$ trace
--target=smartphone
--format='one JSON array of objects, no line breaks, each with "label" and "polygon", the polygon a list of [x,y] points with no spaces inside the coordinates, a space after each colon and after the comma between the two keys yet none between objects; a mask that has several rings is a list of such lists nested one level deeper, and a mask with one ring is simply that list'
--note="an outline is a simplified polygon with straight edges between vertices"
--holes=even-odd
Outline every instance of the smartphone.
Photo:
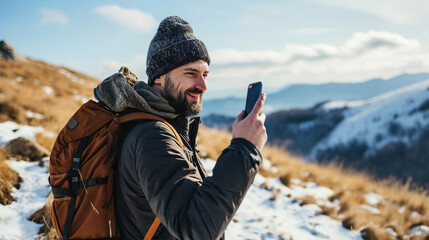
[{"label": "smartphone", "polygon": [[246,116],[251,112],[258,99],[262,92],[262,83],[260,82],[256,82],[248,85],[248,88],[246,102],[245,108]]}]

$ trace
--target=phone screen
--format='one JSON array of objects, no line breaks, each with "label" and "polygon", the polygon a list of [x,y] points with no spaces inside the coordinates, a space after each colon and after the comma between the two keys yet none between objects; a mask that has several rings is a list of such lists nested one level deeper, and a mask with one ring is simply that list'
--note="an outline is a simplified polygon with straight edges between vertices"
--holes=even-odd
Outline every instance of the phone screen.
[{"label": "phone screen", "polygon": [[245,110],[247,116],[252,110],[262,92],[262,83],[260,82],[254,82],[256,83],[249,84],[247,94],[247,95]]}]

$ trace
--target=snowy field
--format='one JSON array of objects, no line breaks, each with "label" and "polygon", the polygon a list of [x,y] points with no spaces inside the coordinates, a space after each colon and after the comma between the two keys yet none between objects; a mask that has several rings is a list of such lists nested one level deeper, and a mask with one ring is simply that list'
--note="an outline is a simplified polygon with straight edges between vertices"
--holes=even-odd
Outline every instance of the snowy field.
[{"label": "snowy field", "polygon": [[[18,172],[23,181],[19,190],[13,187],[12,195],[15,200],[12,204],[4,206],[0,204],[0,240],[7,240],[30,239],[37,239],[37,235],[41,225],[27,220],[33,213],[39,209],[46,203],[48,195],[50,191],[48,181],[48,172],[46,167],[39,166],[39,162],[29,162],[13,160],[7,160],[7,162],[12,168]],[[42,132],[43,128],[39,127],[23,126],[10,122],[0,123],[0,146],[4,146],[10,141],[20,136],[33,139],[37,133]],[[48,162],[48,157],[43,160]]]},{"label": "snowy field", "polygon": [[[314,197],[320,205],[338,206],[336,202],[332,203],[328,199],[332,194],[332,190],[310,182],[302,182],[297,179],[293,180],[292,188],[286,187],[278,179],[266,178],[258,174],[233,220],[230,224],[226,232],[227,239],[285,239],[314,240],[322,239],[345,240],[351,239],[355,240],[362,239],[358,231],[350,231],[342,227],[341,222],[332,219],[324,215],[316,215],[321,210],[317,205],[311,204],[302,206],[294,198],[304,197],[308,195]],[[0,205],[0,239],[10,240],[19,239],[37,239],[37,233],[41,225],[32,222],[27,220],[33,213],[44,205],[50,190],[48,186],[48,173],[45,167],[41,167],[35,162],[28,162],[12,160],[6,162],[18,172],[23,179],[20,190],[14,189],[12,195],[16,201],[12,204],[6,206]],[[19,136],[24,136],[32,139],[36,133],[43,130],[39,128],[17,125],[10,122],[0,123],[0,144],[4,145],[11,140]],[[215,164],[214,160],[204,159],[203,162],[209,173]],[[269,162],[265,161],[264,165],[269,167]]]},{"label": "snowy field", "polygon": [[[297,179],[293,179],[294,186],[289,188],[282,184],[279,179],[270,178],[266,178],[258,174],[225,234],[227,239],[299,239],[307,240],[330,239],[335,240],[362,239],[358,231],[350,231],[341,226],[341,222],[332,219],[324,215],[316,215],[321,209],[316,205],[312,204],[301,206],[299,202],[293,199],[309,195],[315,198],[319,204],[324,205],[335,206],[339,203],[332,203],[327,200],[333,193],[329,188],[322,187],[310,182],[306,183],[302,182]],[[212,160],[203,159],[203,163],[210,174],[216,162]],[[276,195],[275,199],[272,194]],[[265,163],[269,162],[265,159]]]},{"label": "snowy field", "polygon": [[7,163],[15,170],[16,170],[23,179],[23,181],[19,190],[13,189],[12,195],[15,200],[12,204],[4,206],[0,204],[0,239],[4,240],[27,239],[38,239],[36,237],[41,225],[30,221],[28,219],[33,213],[42,207],[46,203],[47,197],[50,191],[48,187],[48,172],[46,167],[40,167],[38,162],[31,162],[8,160]]}]

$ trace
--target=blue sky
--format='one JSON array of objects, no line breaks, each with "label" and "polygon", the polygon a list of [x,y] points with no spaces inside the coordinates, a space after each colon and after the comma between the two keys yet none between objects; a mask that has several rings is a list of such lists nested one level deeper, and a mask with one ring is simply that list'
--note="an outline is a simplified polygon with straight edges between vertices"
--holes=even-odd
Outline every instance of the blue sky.
[{"label": "blue sky", "polygon": [[298,83],[355,82],[376,78],[388,78],[403,73],[428,72],[429,68],[429,1],[423,0],[366,0],[356,1],[334,0],[248,1],[151,1],[110,1],[106,0],[76,1],[22,1],[0,1],[0,39],[4,39],[24,55],[58,65],[66,66],[102,79],[117,71],[121,65],[129,66],[142,80],[146,80],[145,63],[147,49],[160,21],[169,15],[178,15],[190,22],[196,35],[207,44],[212,60],[206,98],[233,96],[241,97],[245,95],[247,83],[262,80],[266,92],[273,92],[285,86]]}]

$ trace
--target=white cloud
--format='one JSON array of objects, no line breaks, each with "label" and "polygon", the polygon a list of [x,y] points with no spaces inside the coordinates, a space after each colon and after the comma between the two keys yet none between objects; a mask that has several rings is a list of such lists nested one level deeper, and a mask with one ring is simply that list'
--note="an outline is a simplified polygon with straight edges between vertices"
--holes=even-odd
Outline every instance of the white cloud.
[{"label": "white cloud", "polygon": [[409,50],[414,50],[420,47],[419,41],[412,39],[408,39],[401,36],[397,34],[386,32],[370,31],[366,33],[355,33],[353,37],[345,44],[344,49],[345,52],[349,52],[352,54],[359,54],[379,48],[391,49],[398,50],[408,51]]},{"label": "white cloud", "polygon": [[41,8],[42,18],[40,21],[42,24],[53,24],[64,25],[68,24],[69,20],[65,14],[58,10],[52,9],[43,8],[42,10]]},{"label": "white cloud", "polygon": [[429,11],[429,1],[425,0],[412,0],[408,1],[398,0],[365,0],[355,1],[333,0],[320,0],[316,1],[312,0],[315,2],[343,8],[376,16],[386,20],[386,21],[397,24],[405,24],[414,23],[421,20],[425,18],[427,19],[427,14]]},{"label": "white cloud", "polygon": [[429,69],[429,52],[423,50],[419,41],[414,39],[409,39],[394,33],[374,31],[354,33],[344,44],[338,46],[325,44],[299,45],[287,44],[283,50],[279,51],[270,50],[258,51],[241,51],[232,49],[224,50],[217,50],[210,53],[212,58],[211,71],[209,78],[211,90],[222,92],[226,85],[230,88],[237,88],[253,81],[263,81],[265,86],[269,87],[273,90],[284,85],[295,83],[321,83],[330,81],[343,82],[353,82],[362,81],[377,77],[388,78],[402,73],[425,72]]},{"label": "white cloud", "polygon": [[139,32],[145,33],[150,31],[157,26],[157,22],[153,16],[147,13],[142,12],[138,9],[131,9],[123,8],[119,6],[115,5],[107,5],[103,6],[99,6],[94,9],[94,13],[99,14],[97,15],[103,16],[121,25],[134,31]]},{"label": "white cloud", "polygon": [[214,64],[225,67],[229,66],[244,65],[256,65],[264,63],[269,64],[290,64],[297,61],[313,61],[334,58],[345,58],[343,57],[353,58],[361,55],[368,54],[379,51],[379,50],[393,52],[404,52],[416,50],[421,46],[418,40],[410,39],[405,38],[397,34],[387,32],[373,31],[367,32],[357,32],[342,46],[337,47],[332,45],[324,44],[303,45],[287,44],[283,51],[263,50],[265,51],[240,51],[232,49],[218,50],[211,52],[211,56]]}]

